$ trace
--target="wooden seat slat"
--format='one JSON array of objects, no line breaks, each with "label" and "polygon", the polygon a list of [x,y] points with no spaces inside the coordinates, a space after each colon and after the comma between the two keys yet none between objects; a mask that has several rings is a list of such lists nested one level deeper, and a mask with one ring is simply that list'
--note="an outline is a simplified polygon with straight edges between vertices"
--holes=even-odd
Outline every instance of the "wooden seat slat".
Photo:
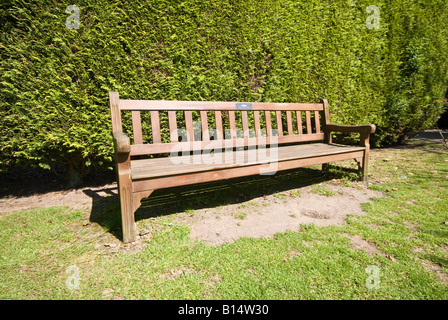
[{"label": "wooden seat slat", "polygon": [[212,154],[208,153],[195,155],[189,155],[177,157],[170,157],[136,160],[131,160],[131,171],[132,179],[136,180],[161,176],[166,176],[196,172],[216,170],[231,167],[247,166],[257,164],[273,161],[273,162],[316,157],[324,155],[332,155],[359,151],[363,151],[365,147],[340,145],[332,144],[316,143],[315,144],[284,146],[276,148],[261,150],[245,150],[229,152],[223,152]]}]

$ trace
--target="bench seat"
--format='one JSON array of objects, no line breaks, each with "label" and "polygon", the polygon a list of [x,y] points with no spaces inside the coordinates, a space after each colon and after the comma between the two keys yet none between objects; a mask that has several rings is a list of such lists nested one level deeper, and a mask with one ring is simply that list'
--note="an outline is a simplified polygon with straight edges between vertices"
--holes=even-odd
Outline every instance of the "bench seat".
[{"label": "bench seat", "polygon": [[325,163],[325,159],[332,156],[340,155],[337,159],[343,159],[345,153],[348,160],[354,158],[353,153],[358,152],[361,158],[365,147],[359,146],[351,146],[335,144],[317,143],[286,146],[281,146],[272,150],[268,149],[264,152],[257,153],[252,150],[231,151],[231,155],[226,152],[213,154],[207,153],[192,155],[186,155],[175,157],[169,157],[135,160],[131,160],[131,177],[133,181],[138,180],[165,177],[169,176],[212,171],[238,167],[244,167],[271,163],[274,155],[277,157],[278,162],[282,162],[290,160],[301,160],[309,158],[313,158],[314,163],[319,160],[315,159],[321,157]]}]

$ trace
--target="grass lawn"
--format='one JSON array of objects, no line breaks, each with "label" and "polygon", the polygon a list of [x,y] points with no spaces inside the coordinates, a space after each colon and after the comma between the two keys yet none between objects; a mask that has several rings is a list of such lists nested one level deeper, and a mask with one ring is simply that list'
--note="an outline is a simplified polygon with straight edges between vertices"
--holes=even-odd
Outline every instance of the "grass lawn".
[{"label": "grass lawn", "polygon": [[[138,220],[138,229],[151,231],[136,245],[121,245],[113,235],[119,222],[119,207],[115,200],[102,207],[104,218],[101,224],[89,221],[90,212],[75,211],[64,207],[56,207],[4,214],[0,216],[0,299],[448,299],[448,153],[437,146],[409,146],[405,148],[378,149],[371,152],[370,168],[370,188],[384,192],[385,196],[363,206],[368,215],[348,217],[346,225],[325,227],[310,225],[304,226],[297,232],[290,231],[276,234],[273,238],[242,238],[233,243],[216,246],[210,246],[190,238],[188,227],[175,223],[176,212],[188,211],[194,215],[195,205],[194,200],[177,206],[171,214],[160,214]],[[206,199],[211,207],[226,204],[227,199],[236,196],[230,192],[222,193],[218,190],[210,197],[192,198],[199,202]],[[377,249],[373,254],[353,247],[352,238],[361,239]],[[341,184],[354,184],[349,173],[333,172],[334,177],[341,178]],[[319,170],[312,170],[311,181],[324,179]],[[276,194],[278,185],[274,184],[265,186],[269,194]],[[327,193],[325,187],[315,188],[316,192]]]}]

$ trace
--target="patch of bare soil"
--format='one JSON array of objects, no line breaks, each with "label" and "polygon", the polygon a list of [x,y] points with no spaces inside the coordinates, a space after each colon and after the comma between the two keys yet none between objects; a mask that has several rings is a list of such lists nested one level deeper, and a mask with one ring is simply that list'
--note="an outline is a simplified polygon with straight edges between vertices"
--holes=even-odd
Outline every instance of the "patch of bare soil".
[{"label": "patch of bare soil", "polygon": [[344,235],[350,238],[350,243],[353,249],[357,250],[361,250],[365,251],[369,255],[373,256],[380,252],[376,245],[363,239],[362,237],[358,235],[354,236]]},{"label": "patch of bare soil", "polygon": [[422,259],[421,260],[423,264],[426,269],[436,273],[439,278],[443,284],[448,285],[448,275],[445,273],[444,273],[441,265],[428,260]]},{"label": "patch of bare soil", "polygon": [[[190,226],[192,238],[201,240],[210,245],[217,245],[233,242],[242,237],[271,237],[276,233],[289,230],[298,231],[301,225],[308,224],[313,224],[321,226],[340,225],[345,224],[345,218],[349,215],[363,215],[367,214],[361,209],[361,203],[369,202],[374,197],[383,197],[381,192],[371,190],[360,184],[356,187],[344,187],[337,183],[328,182],[317,186],[310,186],[280,193],[261,197],[245,202],[218,207],[196,210],[192,213],[182,213],[177,216],[176,222]],[[319,188],[323,188],[328,194],[322,195]],[[373,251],[372,247],[367,250]]]}]

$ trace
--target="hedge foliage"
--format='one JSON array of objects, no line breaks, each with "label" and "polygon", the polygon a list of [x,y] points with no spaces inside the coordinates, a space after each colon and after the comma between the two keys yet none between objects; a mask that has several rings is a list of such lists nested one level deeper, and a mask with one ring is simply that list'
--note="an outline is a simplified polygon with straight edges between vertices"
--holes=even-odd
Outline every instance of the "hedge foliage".
[{"label": "hedge foliage", "polygon": [[[446,0],[380,0],[373,2],[365,0],[244,0],[122,0],[118,1],[88,0],[55,1],[43,0],[9,0],[1,4],[0,83],[0,164],[3,169],[16,164],[49,168],[64,164],[72,175],[83,175],[91,168],[103,169],[112,166],[112,147],[108,98],[108,90],[117,90],[122,98],[137,99],[305,102],[317,102],[320,96],[329,99],[332,122],[346,124],[374,123],[379,128],[373,139],[376,146],[397,142],[408,132],[429,127],[434,124],[442,109],[444,94],[448,85],[448,4]],[[79,29],[68,29],[66,7],[75,4],[80,10]],[[367,29],[366,21],[372,13],[365,10],[374,3],[379,9],[379,28]]]}]

